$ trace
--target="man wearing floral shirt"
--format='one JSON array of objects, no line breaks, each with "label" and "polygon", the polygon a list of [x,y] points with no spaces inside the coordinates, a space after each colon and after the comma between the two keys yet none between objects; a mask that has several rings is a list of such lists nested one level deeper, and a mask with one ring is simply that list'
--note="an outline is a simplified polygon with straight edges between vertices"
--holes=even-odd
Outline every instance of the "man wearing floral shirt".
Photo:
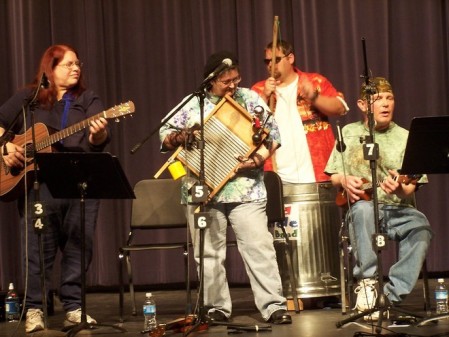
[{"label": "man wearing floral shirt", "polygon": [[[211,220],[204,232],[204,304],[211,319],[218,321],[227,321],[232,314],[232,304],[225,271],[226,245],[226,231],[229,221],[236,235],[238,247],[241,254],[251,283],[256,305],[264,320],[274,324],[291,324],[291,316],[286,313],[286,299],[282,295],[282,287],[273,244],[273,239],[267,227],[266,202],[266,191],[263,179],[263,166],[265,161],[280,145],[279,131],[274,120],[270,117],[265,126],[269,131],[269,142],[264,142],[250,158],[239,157],[240,164],[235,171],[235,177],[228,181],[206,206],[206,211],[211,215]],[[231,52],[223,51],[211,55],[206,64],[204,71],[204,78],[213,73],[219,66],[223,65],[223,60],[230,59],[232,64],[224,67],[212,77],[205,90],[204,113],[205,120],[217,104],[227,94],[253,116],[255,107],[261,106],[265,109],[261,121],[266,119],[268,108],[258,94],[248,89],[238,87],[241,77],[236,57]],[[186,139],[200,122],[200,108],[198,99],[194,98],[185,104],[160,130],[160,139],[162,143],[162,151],[174,150],[185,143]],[[194,246],[195,258],[199,264],[199,230],[194,227],[193,212],[189,211],[189,222]]]},{"label": "man wearing floral shirt", "polygon": [[[272,61],[272,42],[265,47],[265,57],[264,61],[270,74],[269,78],[255,84],[252,88],[267,102],[272,98],[274,102],[274,113],[284,145],[276,152],[275,156],[266,162],[265,169],[276,171],[284,183],[309,183],[329,181],[329,177],[323,172],[334,144],[334,137],[328,117],[344,115],[349,109],[343,98],[343,94],[336,90],[328,79],[317,73],[309,73],[301,71],[295,67],[295,56],[292,45],[284,40],[278,40],[277,45],[274,65]],[[270,75],[274,66],[274,76]]]}]

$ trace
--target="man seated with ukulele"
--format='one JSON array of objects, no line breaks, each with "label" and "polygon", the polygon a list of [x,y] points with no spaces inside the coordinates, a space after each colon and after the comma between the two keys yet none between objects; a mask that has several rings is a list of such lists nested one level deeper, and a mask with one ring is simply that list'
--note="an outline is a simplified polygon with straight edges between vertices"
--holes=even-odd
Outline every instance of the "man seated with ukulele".
[{"label": "man seated with ukulele", "polygon": [[[378,77],[371,80],[371,96],[367,96],[367,85],[362,85],[360,96],[357,103],[363,114],[363,121],[348,124],[342,130],[342,138],[345,146],[335,146],[324,172],[330,175],[333,185],[340,189],[337,198],[347,198],[352,205],[346,215],[349,223],[349,232],[356,262],[353,273],[359,283],[355,290],[357,296],[356,309],[360,312],[370,309],[376,304],[377,294],[376,288],[377,280],[377,256],[372,244],[372,235],[375,231],[373,203],[369,196],[367,183],[371,182],[372,173],[370,165],[371,161],[364,158],[364,144],[369,133],[368,120],[368,104],[371,104],[371,110],[375,121],[374,140],[379,146],[379,155],[377,161],[377,189],[380,232],[385,234],[388,238],[399,242],[399,253],[398,260],[390,269],[388,275],[389,281],[384,284],[384,293],[392,305],[397,305],[413,290],[419,275],[432,235],[427,217],[415,208],[414,193],[418,184],[427,183],[427,176],[418,177],[400,176],[397,170],[401,166],[409,132],[392,121],[395,102],[391,84],[384,78]],[[376,311],[371,315],[366,315],[364,320],[376,320],[380,312]],[[371,97],[369,103],[366,97]]]}]

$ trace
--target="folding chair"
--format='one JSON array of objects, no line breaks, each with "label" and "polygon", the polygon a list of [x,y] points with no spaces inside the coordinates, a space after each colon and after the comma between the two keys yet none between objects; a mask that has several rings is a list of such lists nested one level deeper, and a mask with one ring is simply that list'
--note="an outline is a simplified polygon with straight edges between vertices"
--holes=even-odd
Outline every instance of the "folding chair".
[{"label": "folding chair", "polygon": [[130,228],[126,245],[119,249],[119,268],[120,290],[119,309],[120,307],[120,321],[123,321],[123,299],[124,295],[123,272],[123,262],[126,261],[129,288],[132,304],[132,315],[137,315],[134,287],[132,273],[131,252],[154,250],[181,249],[184,257],[185,275],[188,307],[191,307],[190,287],[189,276],[188,249],[190,244],[186,234],[186,242],[170,242],[134,244],[133,241],[138,231],[143,231],[159,229],[168,229],[166,230],[185,228],[187,234],[187,221],[184,206],[180,204],[181,196],[181,181],[169,179],[150,179],[139,181],[134,188],[136,199],[133,200],[131,213]]}]

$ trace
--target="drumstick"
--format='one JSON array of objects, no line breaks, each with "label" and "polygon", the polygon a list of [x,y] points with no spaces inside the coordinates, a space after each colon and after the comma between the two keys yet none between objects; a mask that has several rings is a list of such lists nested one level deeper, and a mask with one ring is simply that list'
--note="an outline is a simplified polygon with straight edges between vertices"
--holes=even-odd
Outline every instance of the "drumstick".
[{"label": "drumstick", "polygon": [[[272,50],[271,71],[271,77],[274,77],[274,72],[276,61],[277,39],[278,41],[278,27],[279,23],[278,16],[274,16],[273,31]],[[275,104],[274,97],[275,99],[274,94],[270,95],[269,105],[271,113],[272,112],[274,112],[274,102]]]}]

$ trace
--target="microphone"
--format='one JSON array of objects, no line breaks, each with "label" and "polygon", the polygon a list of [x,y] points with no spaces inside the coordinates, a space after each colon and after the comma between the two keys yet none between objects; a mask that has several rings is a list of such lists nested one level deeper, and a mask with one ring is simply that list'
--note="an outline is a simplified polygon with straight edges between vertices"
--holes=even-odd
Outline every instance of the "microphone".
[{"label": "microphone", "polygon": [[205,84],[212,80],[215,77],[221,72],[228,67],[232,66],[232,61],[230,58],[227,58],[223,59],[221,64],[219,65],[204,79],[203,84]]},{"label": "microphone", "polygon": [[48,89],[50,85],[49,81],[44,71],[42,74],[42,76],[40,82],[40,87],[44,89]]},{"label": "microphone", "polygon": [[342,136],[340,128],[339,121],[337,121],[337,131],[338,135],[336,147],[337,151],[342,152],[344,152],[346,148],[346,146],[343,140],[343,136]]}]

